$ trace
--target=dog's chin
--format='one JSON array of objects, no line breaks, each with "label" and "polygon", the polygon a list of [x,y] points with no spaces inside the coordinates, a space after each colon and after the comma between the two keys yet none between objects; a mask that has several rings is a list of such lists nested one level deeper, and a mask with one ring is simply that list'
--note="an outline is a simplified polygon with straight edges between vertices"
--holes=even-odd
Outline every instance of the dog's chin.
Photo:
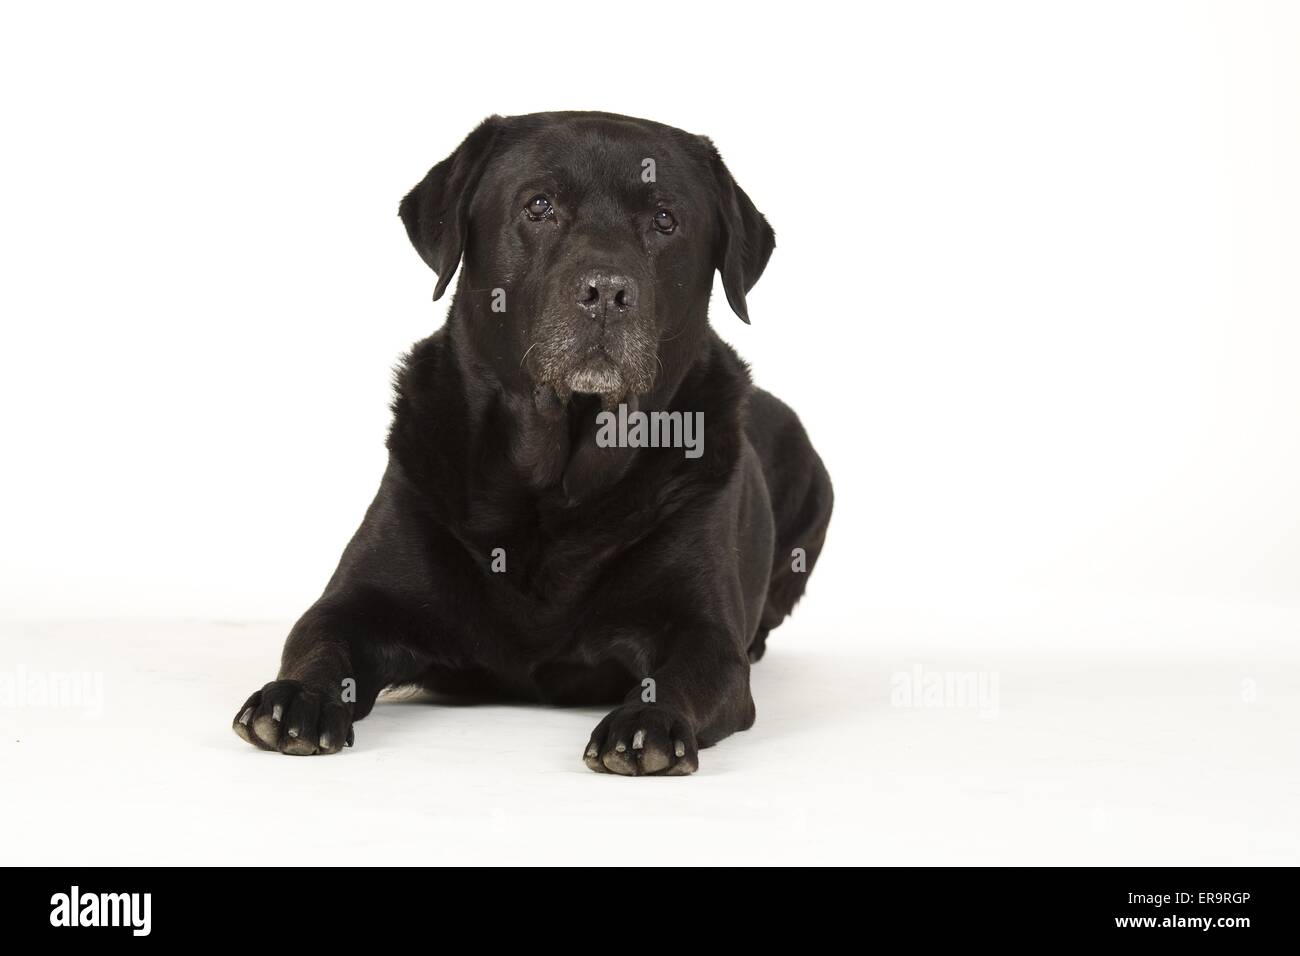
[{"label": "dog's chin", "polygon": [[565,384],[572,393],[608,396],[619,396],[625,392],[625,377],[619,366],[606,356],[597,354],[570,371],[566,377]]}]

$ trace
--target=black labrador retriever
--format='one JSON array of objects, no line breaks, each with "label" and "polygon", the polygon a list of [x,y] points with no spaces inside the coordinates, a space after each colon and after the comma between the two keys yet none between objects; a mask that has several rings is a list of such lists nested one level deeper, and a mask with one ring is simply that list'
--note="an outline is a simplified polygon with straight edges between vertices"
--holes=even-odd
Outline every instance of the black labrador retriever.
[{"label": "black labrador retriever", "polygon": [[595,729],[582,754],[591,770],[629,775],[689,774],[698,767],[697,751],[753,724],[750,665],[762,656],[768,633],[791,612],[822,549],[832,507],[831,481],[794,412],[751,383],[747,367],[708,325],[707,312],[715,267],[733,311],[748,322],[746,299],[774,249],[774,233],[705,138],[655,123],[606,113],[564,112],[487,119],[403,199],[399,213],[414,247],[436,274],[435,301],[464,262],[446,325],[410,351],[397,375],[387,469],[375,499],[323,594],[290,631],[278,678],[252,695],[234,717],[235,733],[262,749],[300,755],[334,753],[353,743],[353,722],[367,716],[383,688],[412,684],[448,694],[573,704],[618,703]]}]

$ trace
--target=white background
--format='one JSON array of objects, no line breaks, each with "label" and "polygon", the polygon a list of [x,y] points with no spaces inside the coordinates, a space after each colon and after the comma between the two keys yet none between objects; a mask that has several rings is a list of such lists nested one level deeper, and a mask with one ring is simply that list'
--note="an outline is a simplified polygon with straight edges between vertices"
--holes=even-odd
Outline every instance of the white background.
[{"label": "white background", "polygon": [[[628,848],[573,834],[660,817],[685,837],[644,852],[662,861],[1051,862],[1296,862],[1300,783],[1300,427],[1300,11],[1284,3],[640,5],[478,2],[464,5],[49,5],[5,12],[0,37],[5,143],[0,159],[0,417],[0,672],[91,670],[105,681],[98,714],[0,706],[4,762],[18,770],[9,818],[137,821],[130,839],[105,825],[72,838],[29,827],[8,840],[30,862],[247,862],[285,842],[282,816],[240,820],[236,794],[286,791],[301,815],[300,858],[338,863],[330,835],[369,860],[625,860]],[[715,295],[714,323],[752,364],[756,380],[799,410],[836,483],[836,518],[807,597],[756,672],[757,728],[705,754],[690,781],[613,781],[587,774],[577,759],[597,712],[386,705],[358,728],[358,748],[333,761],[291,761],[251,751],[227,730],[241,700],[272,676],[286,627],[318,594],[379,482],[393,363],[445,313],[395,214],[400,197],[486,114],[603,108],[710,134],[779,237],[744,327]],[[998,675],[998,714],[891,707],[891,675],[917,668]]]}]

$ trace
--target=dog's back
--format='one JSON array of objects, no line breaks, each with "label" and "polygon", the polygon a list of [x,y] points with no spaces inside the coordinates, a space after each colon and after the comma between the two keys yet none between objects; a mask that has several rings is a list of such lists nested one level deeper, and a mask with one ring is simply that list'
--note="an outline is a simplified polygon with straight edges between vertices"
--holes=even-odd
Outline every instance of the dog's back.
[{"label": "dog's back", "polygon": [[764,656],[766,636],[788,616],[802,595],[823,546],[833,507],[833,490],[829,475],[795,412],[769,392],[755,387],[750,398],[745,433],[760,455],[776,527],[775,550],[766,604],[748,653],[752,662]]}]

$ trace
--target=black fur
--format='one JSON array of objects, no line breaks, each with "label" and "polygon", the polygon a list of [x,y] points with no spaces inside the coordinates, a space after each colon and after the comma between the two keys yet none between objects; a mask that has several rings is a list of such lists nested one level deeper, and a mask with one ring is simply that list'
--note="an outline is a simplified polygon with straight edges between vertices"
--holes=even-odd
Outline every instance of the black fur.
[{"label": "black fur", "polygon": [[[747,297],[775,246],[772,231],[706,139],[646,121],[593,112],[489,118],[401,202],[401,216],[414,247],[437,274],[436,299],[464,261],[446,326],[413,348],[397,375],[388,467],[375,500],[320,599],[300,619],[288,637],[278,678],[253,695],[235,716],[235,732],[263,749],[295,754],[332,753],[352,742],[352,723],[368,714],[381,690],[394,685],[567,704],[618,703],[594,731],[583,756],[593,770],[639,775],[692,773],[698,750],[754,723],[748,669],[800,596],[822,547],[832,507],[831,483],[794,412],[751,384],[747,367],[707,324],[707,306],[715,268],[734,311],[748,322]],[[703,413],[703,453],[688,458],[681,448],[608,448],[596,443],[597,415],[623,404],[631,410]],[[666,230],[658,210],[669,210],[675,226]],[[655,178],[647,183],[645,159],[654,159]]]}]

